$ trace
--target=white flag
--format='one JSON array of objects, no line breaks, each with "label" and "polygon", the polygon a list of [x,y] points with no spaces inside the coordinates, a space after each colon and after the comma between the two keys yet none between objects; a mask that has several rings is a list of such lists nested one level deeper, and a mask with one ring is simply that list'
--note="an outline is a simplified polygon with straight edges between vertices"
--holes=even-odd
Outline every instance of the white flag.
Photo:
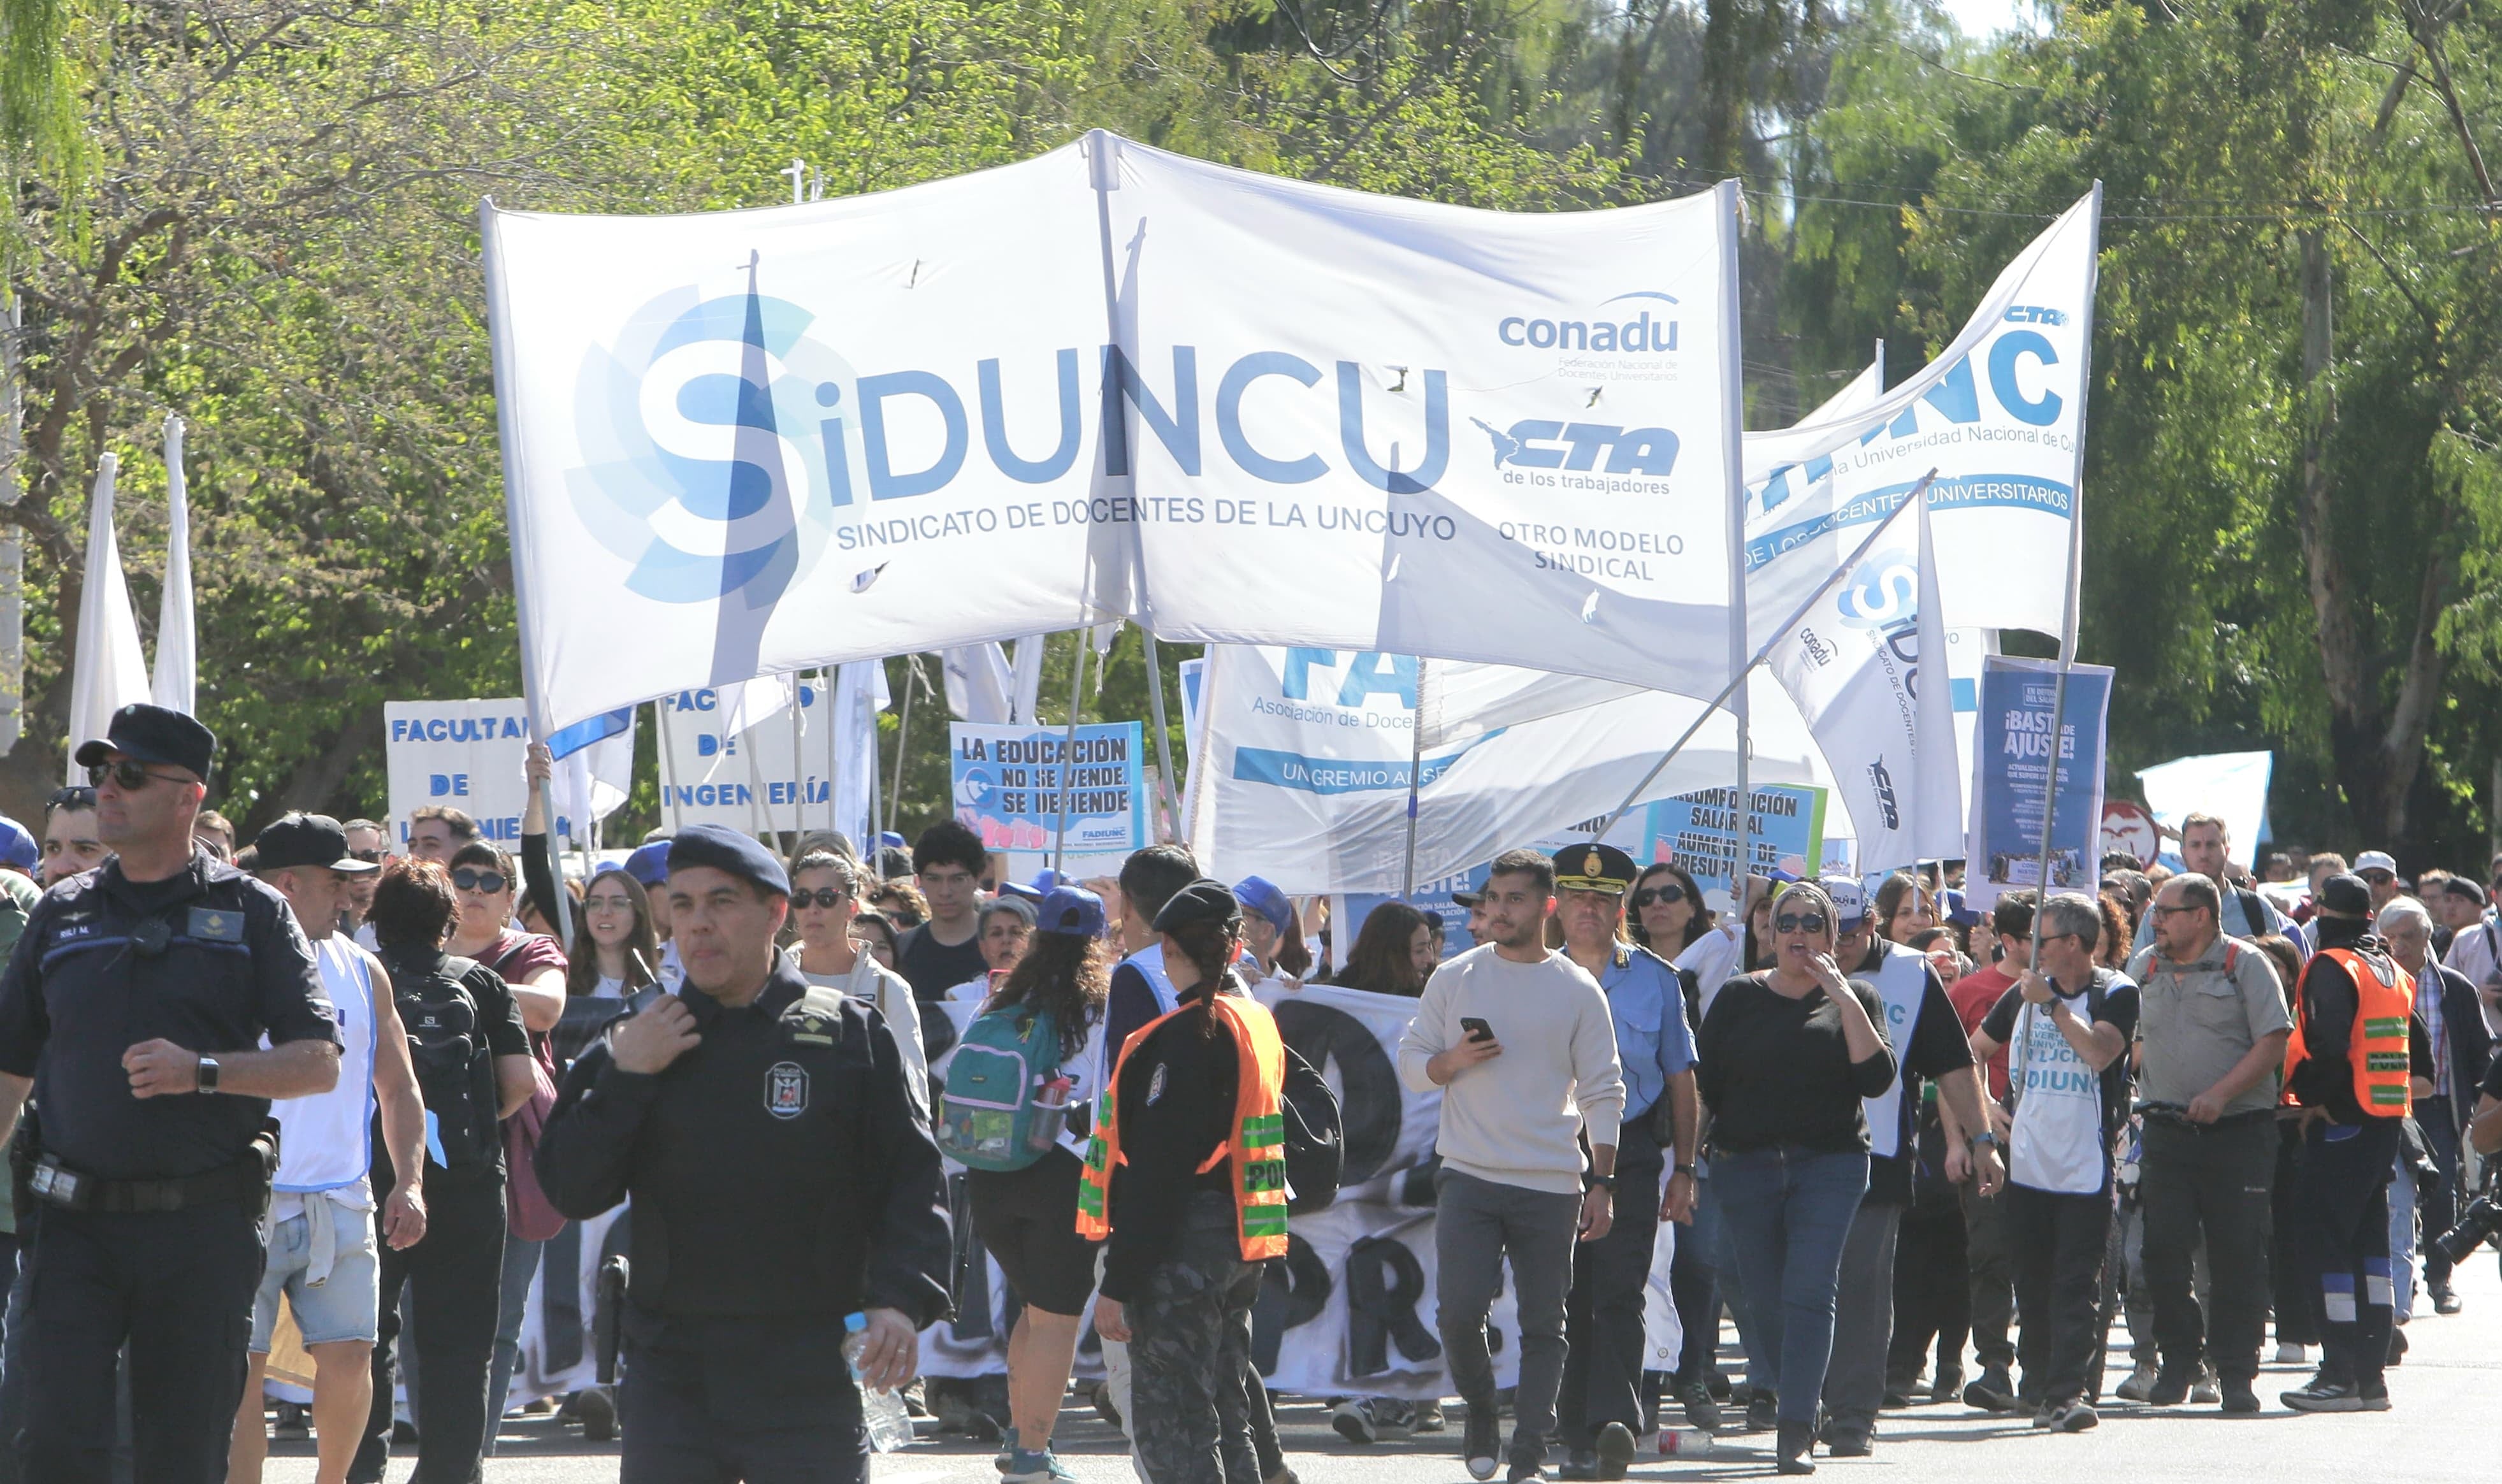
[{"label": "white flag", "polygon": [[1933,484],[1922,492],[1918,518],[1919,589],[1916,613],[1915,667],[1910,676],[1916,695],[1912,748],[1913,769],[1911,843],[1918,860],[1957,858],[1964,846],[1964,780],[1969,776],[1962,764],[1946,654],[1946,630],[1939,589],[1939,567],[1932,527]]},{"label": "white flag", "polygon": [[858,660],[845,663],[838,670],[834,692],[834,769],[832,792],[833,827],[851,839],[865,859],[874,860],[878,767],[877,717],[891,702],[882,660]]},{"label": "white flag", "polygon": [[985,724],[1011,723],[1016,680],[1004,651],[996,642],[949,649],[941,654],[945,693],[950,713],[956,720]]},{"label": "white flag", "polygon": [[188,715],[195,714],[197,675],[194,605],[189,557],[186,485],[184,458],[185,420],[168,414],[163,430],[169,509],[167,555],[156,641],[152,692],[155,704]]},{"label": "white flag", "polygon": [[[115,530],[114,496],[118,457],[109,452],[101,455],[92,493],[73,671],[67,745],[72,754],[84,741],[107,737],[113,715],[123,705],[152,700],[150,678],[128,594]],[[72,760],[67,765],[67,781],[77,785],[86,782],[85,770]]]},{"label": "white flag", "polygon": [[1010,722],[1031,725],[1036,720],[1042,664],[1046,652],[1045,635],[1038,634],[1017,639],[1013,653]]}]

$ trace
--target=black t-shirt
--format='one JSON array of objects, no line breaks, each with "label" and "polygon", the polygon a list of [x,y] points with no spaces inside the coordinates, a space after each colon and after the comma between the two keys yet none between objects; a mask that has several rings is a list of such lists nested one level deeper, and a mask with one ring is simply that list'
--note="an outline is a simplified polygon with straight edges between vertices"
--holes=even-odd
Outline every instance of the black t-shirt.
[{"label": "black t-shirt", "polygon": [[990,966],[982,952],[978,930],[960,944],[948,945],[936,940],[933,924],[926,923],[909,930],[901,939],[896,949],[896,969],[911,986],[916,999],[924,1003],[940,1002],[951,988],[987,975]]},{"label": "black t-shirt", "polygon": [[1745,1152],[1788,1144],[1829,1152],[1864,1152],[1870,1148],[1862,1099],[1881,1094],[1895,1077],[1895,1060],[1885,1041],[1885,1011],[1876,991],[1861,979],[1846,980],[1878,1032],[1879,1051],[1863,1062],[1851,1062],[1839,1010],[1818,988],[1794,1000],[1771,989],[1767,972],[1731,979],[1715,996],[1698,1040],[1697,1076],[1702,1098],[1712,1115],[1710,1141],[1715,1150]]}]

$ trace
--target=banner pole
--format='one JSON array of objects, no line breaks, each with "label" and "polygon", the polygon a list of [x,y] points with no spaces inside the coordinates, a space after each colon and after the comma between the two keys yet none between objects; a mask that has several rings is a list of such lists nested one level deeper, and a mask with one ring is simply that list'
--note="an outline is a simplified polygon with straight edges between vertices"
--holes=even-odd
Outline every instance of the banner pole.
[{"label": "banner pole", "polygon": [[[1743,669],[1707,703],[1705,709],[1629,793],[1625,799],[1592,833],[1592,839],[1602,838],[1627,813],[1642,793],[1702,727],[1713,710],[1720,709],[1742,685],[1747,675],[1767,658],[1771,648],[1789,633],[1813,606],[1863,558],[1895,517],[1890,515],[1864,538],[1856,549],[1797,607],[1746,663]],[[1906,504],[1922,497],[1938,472],[1934,467],[1905,495]]]},{"label": "banner pole", "polygon": [[[761,729],[752,725],[743,728],[736,742],[744,756],[749,781],[748,810],[752,833],[761,841],[769,840],[776,833],[774,824],[763,797],[766,791],[755,746],[756,733]],[[778,854],[778,839],[773,844]]]},{"label": "banner pole", "polygon": [[1411,714],[1410,780],[1406,807],[1405,859],[1402,898],[1412,898],[1415,889],[1415,863],[1419,823],[1419,804],[1421,786],[1422,738],[1424,724],[1425,672],[1428,661],[1424,657],[1418,657],[1416,662],[1416,703]]},{"label": "banner pole", "polygon": [[[2081,558],[2081,494],[2087,415],[2092,378],[2093,310],[2098,292],[2100,213],[2103,194],[2103,183],[2097,179],[2091,188],[2083,323],[2081,329],[2078,420],[2070,516],[2070,530],[2058,666],[2054,681],[2049,748],[2046,763],[2044,813],[2038,859],[2036,917],[2051,895],[2050,864],[2064,729],[2065,703],[2079,624],[2079,592]],[[2035,931],[2028,965],[2039,971],[2041,932]]]},{"label": "banner pole", "polygon": [[1742,914],[1751,847],[1750,720],[1745,680],[1755,661],[1749,659],[1745,539],[1745,485],[1742,455],[1743,422],[1743,373],[1739,234],[1743,206],[1739,182],[1726,178],[1716,187],[1722,195],[1721,229],[1722,329],[1721,367],[1724,402],[1724,460],[1730,603],[1729,659],[1733,669],[1732,710],[1736,725],[1736,854],[1731,890],[1738,910]]},{"label": "banner pole", "polygon": [[1166,839],[1179,838],[1182,826],[1180,802],[1181,783],[1173,769],[1167,735],[1166,710],[1157,640],[1151,627],[1141,624],[1144,657],[1150,679],[1150,703],[1160,773],[1159,785],[1167,823],[1166,831],[1159,833]]},{"label": "banner pole", "polygon": [[1082,699],[1082,685],[1086,656],[1089,648],[1087,627],[1082,624],[1073,633],[1072,675],[1067,718],[1065,725],[1063,748],[1054,773],[1059,803],[1052,868],[1057,876],[1065,872],[1065,849],[1070,789],[1067,776]]},{"label": "banner pole", "polygon": [[[802,709],[806,692],[807,675],[805,671],[795,671],[792,676],[793,692],[791,714],[793,783],[795,788],[793,848],[796,853],[800,839],[807,831],[806,823],[808,782],[804,760]],[[819,699],[826,700],[825,692],[820,688]],[[825,709],[830,711],[829,702]]]},{"label": "banner pole", "polygon": [[673,836],[681,827],[673,754],[673,730],[670,720],[674,696],[664,696],[654,699],[658,744],[658,768],[662,793],[662,824]]},{"label": "banner pole", "polygon": [[904,693],[899,718],[897,749],[892,778],[887,794],[888,801],[879,829],[881,835],[893,827],[899,815],[899,795],[905,774],[910,717],[913,697],[920,675],[917,654],[906,654],[905,658]]}]

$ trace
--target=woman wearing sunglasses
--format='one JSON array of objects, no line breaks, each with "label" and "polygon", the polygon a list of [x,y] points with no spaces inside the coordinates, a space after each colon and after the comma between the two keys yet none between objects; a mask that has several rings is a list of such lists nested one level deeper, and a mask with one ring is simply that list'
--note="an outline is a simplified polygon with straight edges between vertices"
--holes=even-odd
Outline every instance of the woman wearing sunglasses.
[{"label": "woman wearing sunglasses", "polygon": [[907,980],[878,960],[868,945],[852,936],[855,921],[862,911],[861,891],[870,883],[860,865],[847,858],[828,851],[812,851],[801,856],[792,871],[791,920],[797,938],[785,952],[810,985],[839,989],[881,1012],[911,1074],[908,1080],[927,1109],[928,1070],[919,1010]]},{"label": "woman wearing sunglasses", "polygon": [[1893,1055],[1882,1030],[1883,1004],[1872,985],[1843,977],[1835,960],[1838,915],[1830,896],[1810,882],[1785,886],[1773,906],[1774,968],[1731,979],[1714,998],[1704,1024],[1698,1051],[1698,1084],[1709,1114],[1712,1185],[1737,1253],[1767,1374],[1749,1380],[1777,1392],[1777,1467],[1781,1473],[1810,1473],[1813,1432],[1833,1341],[1836,1288],[1843,1247],[1868,1181],[1870,1141],[1862,1099],[1882,1095],[1896,1076]]}]

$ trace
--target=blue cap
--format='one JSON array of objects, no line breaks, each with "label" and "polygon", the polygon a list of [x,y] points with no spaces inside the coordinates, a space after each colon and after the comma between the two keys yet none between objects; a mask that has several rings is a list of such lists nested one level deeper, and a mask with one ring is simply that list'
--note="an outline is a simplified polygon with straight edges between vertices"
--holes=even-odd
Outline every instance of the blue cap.
[{"label": "blue cap", "polygon": [[1285,894],[1272,884],[1256,875],[1245,878],[1234,887],[1234,894],[1243,908],[1265,919],[1280,933],[1292,931],[1293,907]]},{"label": "blue cap", "polygon": [[1001,881],[998,885],[997,897],[1024,901],[1030,905],[1041,903],[1047,893],[1047,888],[1028,885],[1012,881]]},{"label": "blue cap", "polygon": [[0,863],[31,871],[40,862],[40,848],[33,836],[17,821],[0,815]]},{"label": "blue cap", "polygon": [[668,877],[671,841],[663,839],[641,846],[628,857],[623,868],[647,889],[666,883]]},{"label": "blue cap", "polygon": [[1080,887],[1057,885],[1043,897],[1037,913],[1037,928],[1044,932],[1088,938],[1100,936],[1104,930],[1105,919],[1102,900],[1096,893]]},{"label": "blue cap", "polygon": [[1968,928],[1978,925],[1981,920],[1981,914],[1969,906],[1965,894],[1960,890],[1949,888],[1941,891],[1941,915],[1947,923]]},{"label": "blue cap", "polygon": [[787,871],[780,858],[752,837],[719,825],[700,824],[682,829],[667,844],[667,869],[671,874],[694,867],[713,867],[787,897],[791,889]]},{"label": "blue cap", "polygon": [[1044,868],[1038,872],[1031,884],[1032,889],[1038,894],[1046,894],[1063,883],[1059,872],[1049,868]]}]

